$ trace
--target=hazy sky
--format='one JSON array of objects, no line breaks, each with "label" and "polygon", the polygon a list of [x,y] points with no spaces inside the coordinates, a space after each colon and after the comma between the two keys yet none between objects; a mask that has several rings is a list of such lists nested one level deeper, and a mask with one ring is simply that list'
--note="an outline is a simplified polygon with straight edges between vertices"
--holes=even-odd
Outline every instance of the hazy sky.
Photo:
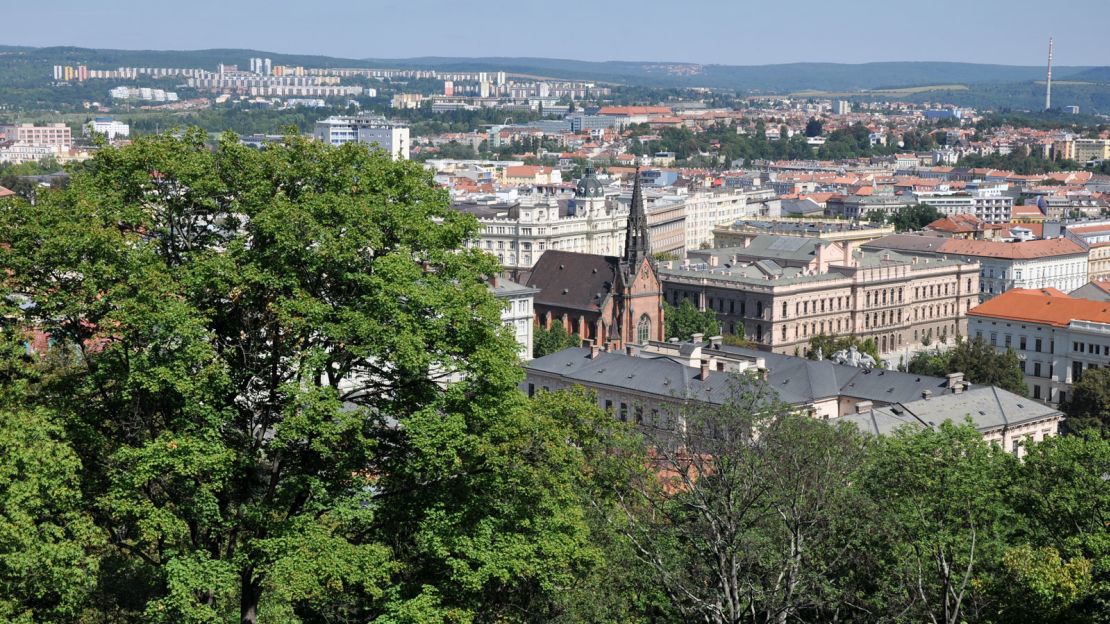
[{"label": "hazy sky", "polygon": [[35,2],[4,0],[4,20],[21,27],[5,29],[0,43],[38,46],[59,45],[135,49],[252,48],[275,52],[321,54],[354,58],[395,58],[417,56],[537,56],[591,60],[647,60],[734,64],[759,64],[805,61],[845,62],[937,60],[1030,65],[1044,64],[1048,37],[1055,36],[1057,65],[1110,65],[1110,44],[1105,33],[1110,20],[1110,0],[928,0],[909,2],[890,0],[514,0],[384,0],[40,0]]}]

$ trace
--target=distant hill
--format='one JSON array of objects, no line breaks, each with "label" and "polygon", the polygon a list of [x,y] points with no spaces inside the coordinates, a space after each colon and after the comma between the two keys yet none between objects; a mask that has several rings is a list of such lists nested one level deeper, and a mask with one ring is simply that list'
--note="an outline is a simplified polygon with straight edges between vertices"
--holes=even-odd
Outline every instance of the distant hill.
[{"label": "distant hill", "polygon": [[[418,57],[406,59],[364,59],[370,64],[383,67],[422,67],[432,69],[462,71],[490,71],[500,69],[514,72],[564,78],[578,78],[647,86],[674,87],[708,87],[770,92],[789,92],[806,90],[845,91],[936,84],[1032,81],[1044,76],[1045,68],[1037,66],[1020,66],[943,62],[881,62],[858,64],[820,63],[800,63],[765,65],[725,65],[658,62],[637,62],[617,61],[591,62],[560,59],[498,57],[472,58]],[[1081,66],[1061,66],[1053,69],[1057,78],[1063,80],[1082,72],[1110,69]]]},{"label": "distant hill", "polygon": [[1110,83],[1110,67],[1094,67],[1066,76],[1066,80],[1073,81],[1081,81],[1103,83]]},{"label": "distant hill", "polygon": [[[1037,109],[1037,80],[1043,80],[1044,67],[942,62],[880,62],[859,64],[801,63],[766,65],[732,65],[642,61],[611,61],[597,62],[544,58],[489,57],[475,58],[425,57],[398,59],[353,59],[314,55],[286,54],[247,49],[165,50],[121,50],[68,47],[29,48],[0,45],[0,87],[42,88],[53,64],[85,64],[97,70],[123,66],[216,68],[218,62],[247,66],[251,57],[271,58],[275,63],[316,67],[367,67],[432,69],[446,71],[498,71],[555,78],[577,79],[634,86],[679,88],[700,87],[727,89],[745,93],[785,94],[803,92],[840,97],[881,97],[889,99],[940,100],[970,106]],[[1062,66],[1054,68],[1060,105],[1076,104],[1092,112],[1110,112],[1110,67]],[[921,87],[925,85],[947,85],[949,90]]]},{"label": "distant hill", "polygon": [[[476,58],[420,57],[400,59],[353,59],[314,55],[287,54],[248,49],[164,50],[122,50],[67,47],[26,48],[0,45],[0,51],[17,52],[26,62],[47,65],[59,63],[83,63],[95,68],[112,68],[120,66],[183,66],[215,69],[217,62],[246,65],[251,57],[269,57],[276,63],[323,67],[406,67],[462,71],[504,71],[562,78],[574,78],[646,86],[709,87],[774,92],[787,92],[803,90],[855,90],[937,84],[1029,81],[1043,78],[1044,67],[941,62],[880,62],[859,64],[801,63],[766,65],[737,65],[703,64],[656,61],[606,61],[600,62],[528,57],[488,57]],[[1061,66],[1054,69],[1059,80],[1107,80],[1110,67]]]}]

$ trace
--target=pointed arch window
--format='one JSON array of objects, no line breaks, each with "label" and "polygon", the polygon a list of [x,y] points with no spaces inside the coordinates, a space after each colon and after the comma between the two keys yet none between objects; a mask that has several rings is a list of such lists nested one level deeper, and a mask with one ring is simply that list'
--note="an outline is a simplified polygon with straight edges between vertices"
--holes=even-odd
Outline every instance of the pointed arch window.
[{"label": "pointed arch window", "polygon": [[636,330],[636,334],[637,342],[642,344],[648,342],[650,335],[650,330],[651,322],[650,318],[647,314],[643,314],[640,318]]}]

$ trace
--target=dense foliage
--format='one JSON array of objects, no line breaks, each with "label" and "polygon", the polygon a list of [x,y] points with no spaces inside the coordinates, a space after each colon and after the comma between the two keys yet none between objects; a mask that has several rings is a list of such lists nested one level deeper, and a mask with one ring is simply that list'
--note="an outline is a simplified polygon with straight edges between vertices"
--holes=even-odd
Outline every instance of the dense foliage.
[{"label": "dense foliage", "polygon": [[817,359],[819,355],[823,358],[828,359],[836,352],[854,347],[861,353],[870,355],[877,362],[881,361],[878,346],[874,338],[863,339],[854,335],[832,335],[821,333],[811,338],[809,344],[808,359]]},{"label": "dense foliage", "polygon": [[872,211],[865,215],[868,221],[876,223],[887,223],[894,226],[897,232],[921,231],[927,225],[945,216],[937,208],[927,204],[916,204],[909,206],[904,206],[889,215],[881,211]]},{"label": "dense foliage", "polygon": [[1011,347],[1000,353],[980,336],[973,339],[959,339],[953,348],[946,350],[921,351],[915,354],[907,364],[907,371],[917,374],[940,376],[956,372],[963,372],[966,380],[975,384],[993,385],[1025,397],[1028,393],[1018,356]]},{"label": "dense foliage", "polygon": [[[521,394],[516,344],[486,283],[498,270],[494,258],[462,245],[477,231],[473,218],[448,210],[446,196],[420,167],[352,146],[337,148],[296,139],[257,151],[228,136],[212,151],[201,131],[141,138],[128,148],[103,150],[62,189],[41,193],[34,208],[19,200],[0,200],[0,266],[6,274],[0,332],[0,611],[3,621],[113,624],[118,622],[255,623],[670,623],[902,622],[989,623],[1110,622],[1110,441],[1098,435],[1022,443],[1022,462],[966,425],[948,423],[877,438],[795,412],[760,377],[732,376],[729,399],[713,408],[675,394],[670,407],[620,406],[625,424],[582,390]],[[944,364],[1005,384],[1009,354],[974,373],[971,360],[991,361],[991,347],[962,342]]]},{"label": "dense foliage", "polygon": [[1069,428],[1076,431],[1090,430],[1106,432],[1110,432],[1110,368],[1085,369],[1080,379],[1073,385],[1070,396],[1061,408],[1068,416]]},{"label": "dense foliage", "polygon": [[537,358],[569,348],[579,346],[581,340],[574,334],[567,331],[561,322],[554,322],[550,329],[537,324],[534,328],[533,343],[533,355]]},{"label": "dense foliage", "polygon": [[679,305],[674,306],[664,301],[665,339],[678,338],[683,341],[690,340],[691,335],[699,333],[706,337],[716,336],[720,334],[720,325],[715,313],[710,309],[700,311],[690,299],[683,299]]}]

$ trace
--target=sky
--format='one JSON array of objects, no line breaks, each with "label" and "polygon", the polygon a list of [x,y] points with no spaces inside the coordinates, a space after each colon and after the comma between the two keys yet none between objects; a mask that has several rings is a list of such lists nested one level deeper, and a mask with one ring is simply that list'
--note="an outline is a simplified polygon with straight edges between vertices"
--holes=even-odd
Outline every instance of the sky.
[{"label": "sky", "polygon": [[1110,45],[1104,32],[1110,21],[1110,0],[932,0],[904,2],[893,0],[568,0],[482,0],[178,0],[55,0],[32,2],[4,0],[3,17],[11,24],[50,25],[5,29],[0,43],[12,45],[147,49],[247,48],[279,53],[319,54],[349,58],[403,58],[419,56],[529,56],[599,61],[610,60],[657,61],[751,65],[793,62],[952,61],[1025,65],[1044,65],[1049,35],[1056,37],[1056,65],[1110,65]]}]

